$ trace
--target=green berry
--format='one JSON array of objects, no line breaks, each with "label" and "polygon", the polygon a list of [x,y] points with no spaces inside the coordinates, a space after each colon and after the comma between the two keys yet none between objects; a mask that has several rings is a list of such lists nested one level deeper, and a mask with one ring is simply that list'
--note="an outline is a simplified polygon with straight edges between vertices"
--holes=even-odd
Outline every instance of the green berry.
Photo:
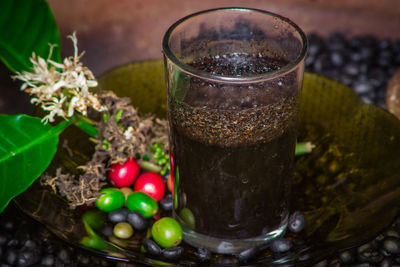
[{"label": "green berry", "polygon": [[170,247],[177,246],[181,243],[183,235],[182,229],[180,225],[177,221],[172,218],[168,217],[164,217],[154,223],[152,227],[152,237],[161,247],[166,248]]},{"label": "green berry", "polygon": [[122,239],[126,239],[130,238],[133,234],[133,229],[131,225],[129,223],[125,222],[119,222],[121,223],[117,223],[114,227],[113,232],[115,236]]},{"label": "green berry", "polygon": [[115,188],[107,188],[100,190],[101,195],[96,201],[96,206],[101,210],[105,212],[110,212],[116,210],[117,210],[123,207],[125,202],[125,197],[123,193],[117,189]]},{"label": "green berry", "polygon": [[146,194],[142,192],[134,192],[128,196],[126,203],[127,207],[130,211],[136,211],[141,214],[144,218],[149,218],[156,214],[158,210],[158,203],[153,198]]},{"label": "green berry", "polygon": [[193,214],[191,210],[187,208],[183,208],[180,212],[179,215],[180,217],[187,227],[193,230],[195,227],[195,219]]},{"label": "green berry", "polygon": [[82,220],[86,222],[89,226],[96,230],[100,229],[103,225],[106,219],[105,215],[104,213],[100,211],[95,209],[93,209],[86,211],[82,216]]}]

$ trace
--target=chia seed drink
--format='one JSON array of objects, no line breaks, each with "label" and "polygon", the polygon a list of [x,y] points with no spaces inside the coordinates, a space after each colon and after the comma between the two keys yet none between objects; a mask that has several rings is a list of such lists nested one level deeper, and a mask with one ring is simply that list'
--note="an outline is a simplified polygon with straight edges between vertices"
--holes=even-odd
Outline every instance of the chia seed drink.
[{"label": "chia seed drink", "polygon": [[[174,181],[174,215],[183,226],[185,242],[195,246],[204,246],[218,253],[234,253],[255,245],[262,245],[283,233],[288,219],[288,206],[296,140],[296,125],[304,66],[304,35],[294,32],[287,24],[280,37],[274,36],[269,21],[263,20],[272,14],[257,10],[237,9],[218,9],[199,13],[179,21],[169,29],[163,42],[167,86],[168,116],[170,127],[170,147],[172,156]],[[247,11],[255,13],[247,19]],[[214,27],[214,22],[221,25]]]},{"label": "chia seed drink", "polygon": [[293,164],[295,127],[287,127],[280,136],[275,137],[271,140],[265,140],[254,143],[241,143],[234,146],[220,146],[216,144],[204,143],[187,136],[177,125],[172,125],[171,131],[173,150],[173,154],[176,159],[176,166],[179,166],[179,175],[185,178],[180,181],[178,193],[185,202],[180,200],[177,215],[184,208],[190,209],[194,216],[195,226],[193,230],[199,233],[225,239],[248,238],[260,236],[282,226],[282,222],[286,222],[288,214],[288,201]]},{"label": "chia seed drink", "polygon": [[[190,82],[190,89],[181,104],[175,102],[170,103],[170,141],[172,154],[175,160],[175,166],[179,167],[179,176],[184,178],[179,183],[178,191],[179,199],[186,199],[178,202],[177,214],[185,207],[193,213],[195,224],[194,231],[220,238],[249,238],[262,235],[281,226],[287,219],[288,213],[287,202],[292,172],[296,136],[295,127],[295,111],[297,107],[297,91],[281,89],[270,92],[263,97],[263,93],[269,90],[263,86],[280,86],[276,84],[259,84],[232,86],[220,85],[213,83],[205,83],[194,77]],[[240,76],[266,72],[279,69],[285,62],[258,55],[218,55],[211,58],[202,58],[190,64],[197,69],[209,71],[212,69],[214,73]],[[221,90],[227,92],[221,96],[217,94],[205,102],[203,96],[213,90]]]}]

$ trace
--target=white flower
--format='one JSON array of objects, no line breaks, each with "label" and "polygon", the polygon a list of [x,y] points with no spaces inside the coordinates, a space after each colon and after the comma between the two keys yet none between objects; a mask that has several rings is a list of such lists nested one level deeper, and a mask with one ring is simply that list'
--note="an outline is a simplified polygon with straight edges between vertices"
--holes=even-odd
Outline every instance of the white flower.
[{"label": "white flower", "polygon": [[31,73],[24,71],[13,77],[22,81],[21,89],[32,95],[31,102],[41,106],[42,109],[50,113],[43,118],[44,123],[53,122],[56,115],[64,118],[73,116],[75,111],[79,112],[83,115],[87,115],[87,109],[90,107],[98,111],[103,111],[107,109],[101,105],[96,94],[92,93],[89,89],[97,86],[98,84],[93,74],[88,68],[83,66],[80,60],[84,53],[78,55],[77,40],[75,33],[67,37],[72,40],[74,48],[74,56],[65,58],[62,64],[54,61],[50,59],[53,51],[54,45],[50,45],[50,53],[46,60],[33,53],[30,59],[33,65]]},{"label": "white flower", "polygon": [[73,116],[74,111],[76,104],[79,99],[79,98],[75,96],[75,97],[72,98],[69,104],[69,106],[67,116],[69,117]]},{"label": "white flower", "polygon": [[124,132],[124,134],[123,132],[125,138],[128,140],[132,139],[134,132],[134,130],[132,126],[129,126]]},{"label": "white flower", "polygon": [[63,96],[60,99],[53,97],[51,101],[46,103],[43,103],[42,105],[42,109],[46,111],[50,111],[51,112],[42,119],[42,120],[45,124],[49,122],[53,122],[54,120],[54,116],[57,115],[64,118],[65,120],[65,113],[63,109],[63,105],[67,97]]}]

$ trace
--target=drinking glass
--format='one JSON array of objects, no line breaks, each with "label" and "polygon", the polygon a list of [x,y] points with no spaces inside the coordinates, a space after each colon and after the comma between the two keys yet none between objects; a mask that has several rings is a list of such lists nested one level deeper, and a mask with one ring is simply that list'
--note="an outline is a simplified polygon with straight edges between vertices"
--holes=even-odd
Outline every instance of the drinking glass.
[{"label": "drinking glass", "polygon": [[203,246],[216,253],[236,253],[251,246],[262,246],[285,231],[288,222],[290,189],[293,171],[296,140],[296,128],[307,47],[306,37],[300,28],[288,19],[266,11],[246,8],[221,8],[195,13],[179,20],[168,29],[163,40],[163,47],[167,93],[167,110],[170,129],[169,139],[171,155],[171,173],[174,179],[174,204],[173,215],[182,225],[185,242],[197,247]]}]

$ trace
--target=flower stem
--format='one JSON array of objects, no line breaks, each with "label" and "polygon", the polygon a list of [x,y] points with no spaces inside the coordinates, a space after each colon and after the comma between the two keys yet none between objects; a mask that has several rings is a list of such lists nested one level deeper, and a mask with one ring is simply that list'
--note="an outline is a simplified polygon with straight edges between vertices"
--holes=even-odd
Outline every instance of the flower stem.
[{"label": "flower stem", "polygon": [[315,147],[315,145],[310,142],[299,142],[296,144],[295,155],[297,156],[310,153]]},{"label": "flower stem", "polygon": [[70,124],[74,122],[74,121],[73,117],[72,119],[67,121],[68,120],[64,120],[60,122],[60,123],[53,127],[52,131],[56,134],[58,135],[66,129]]},{"label": "flower stem", "polygon": [[98,135],[98,131],[96,127],[95,126],[96,123],[90,119],[80,114],[75,114],[74,117],[76,119],[75,121],[75,125],[84,131],[84,132],[93,137],[95,137]]},{"label": "flower stem", "polygon": [[141,168],[145,170],[154,172],[158,173],[162,170],[161,166],[158,165],[149,161],[141,161],[139,164]]}]

